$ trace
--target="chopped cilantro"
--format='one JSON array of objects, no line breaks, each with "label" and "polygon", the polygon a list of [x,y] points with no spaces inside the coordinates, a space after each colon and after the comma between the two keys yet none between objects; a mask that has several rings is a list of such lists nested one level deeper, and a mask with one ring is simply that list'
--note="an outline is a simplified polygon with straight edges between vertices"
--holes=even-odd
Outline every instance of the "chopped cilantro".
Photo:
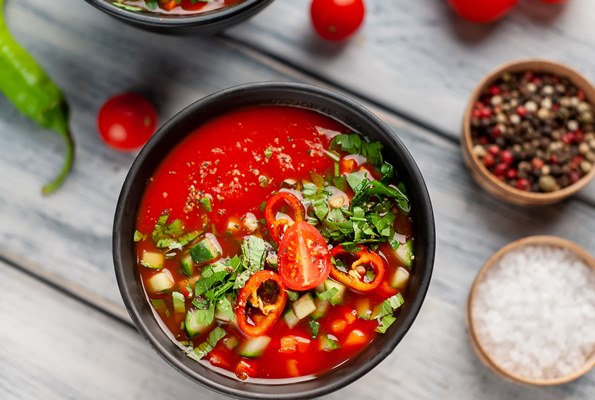
[{"label": "chopped cilantro", "polygon": [[381,143],[377,141],[371,142],[368,141],[357,134],[341,134],[334,137],[330,144],[330,149],[339,149],[350,154],[358,154],[364,156],[368,162],[378,167],[382,165],[383,161],[381,152],[383,147]]},{"label": "chopped cilantro", "polygon": [[310,320],[309,323],[309,325],[311,332],[312,337],[315,338],[318,336],[319,331],[320,327],[320,323],[316,322],[318,321]]}]

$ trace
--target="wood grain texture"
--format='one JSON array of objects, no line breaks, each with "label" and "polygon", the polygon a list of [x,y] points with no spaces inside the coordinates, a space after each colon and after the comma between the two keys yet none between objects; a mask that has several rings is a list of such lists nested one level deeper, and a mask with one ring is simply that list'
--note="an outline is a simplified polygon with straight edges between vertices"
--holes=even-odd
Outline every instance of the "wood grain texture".
[{"label": "wood grain texture", "polygon": [[[325,42],[316,37],[310,23],[309,8],[310,0],[278,0],[255,18],[243,25],[226,32],[229,37],[289,62],[297,67],[344,89],[362,96],[390,110],[456,139],[460,136],[464,108],[472,91],[483,76],[503,63],[518,59],[534,57],[547,58],[570,65],[584,74],[593,81],[595,77],[595,32],[592,21],[595,16],[595,3],[591,0],[573,0],[564,5],[550,5],[537,0],[525,0],[503,20],[490,25],[477,25],[464,21],[451,11],[445,0],[412,1],[408,0],[366,0],[367,13],[364,27],[351,41],[340,44]],[[595,204],[595,183],[582,191],[581,197]]]},{"label": "wood grain texture", "polygon": [[[244,50],[224,39],[166,37],[135,30],[103,15],[82,2],[21,0],[8,3],[8,18],[17,37],[34,53],[65,90],[73,109],[73,125],[79,153],[73,174],[57,194],[45,199],[39,194],[42,183],[51,178],[61,164],[62,146],[59,139],[24,120],[5,100],[0,98],[0,256],[117,316],[125,315],[113,276],[111,256],[111,225],[117,195],[134,155],[113,152],[101,144],[95,131],[94,118],[101,103],[109,96],[127,89],[143,91],[156,102],[163,120],[202,95],[239,83],[270,79],[318,82],[256,51],[256,44]],[[509,241],[531,234],[556,234],[576,241],[594,254],[595,208],[577,199],[535,211],[503,205],[478,188],[463,167],[459,149],[454,141],[416,126],[386,110],[374,109],[391,126],[415,156],[428,184],[436,212],[438,245],[435,273],[428,298],[416,323],[396,352],[365,378],[328,398],[339,399],[347,396],[359,399],[400,398],[435,399],[505,399],[520,398],[529,400],[588,399],[595,391],[595,373],[564,387],[545,389],[521,387],[493,375],[471,353],[464,327],[464,312],[467,293],[474,276],[491,253]],[[0,399],[76,398],[84,399],[148,397],[165,399],[164,389],[178,397],[218,398],[179,376],[155,356],[142,339],[120,323],[56,292],[41,283],[2,265],[0,271],[3,277],[0,293],[0,347]],[[22,333],[33,315],[39,328]],[[268,13],[252,20],[257,26],[271,17]],[[270,9],[285,7],[288,1],[279,0]]]}]

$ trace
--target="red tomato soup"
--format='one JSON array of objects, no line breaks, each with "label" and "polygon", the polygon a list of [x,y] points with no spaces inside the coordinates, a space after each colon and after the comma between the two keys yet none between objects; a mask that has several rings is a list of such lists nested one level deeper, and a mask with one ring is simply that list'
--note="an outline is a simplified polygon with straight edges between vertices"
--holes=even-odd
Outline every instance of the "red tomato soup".
[{"label": "red tomato soup", "polygon": [[132,10],[145,10],[155,12],[162,12],[172,14],[192,14],[208,12],[227,7],[243,2],[245,0],[211,0],[207,1],[201,0],[119,0],[112,3],[119,7]]},{"label": "red tomato soup", "polygon": [[392,166],[382,158],[382,144],[365,139],[334,120],[310,110],[283,106],[263,106],[234,111],[205,123],[178,145],[162,162],[148,184],[139,211],[135,237],[139,271],[149,300],[166,327],[188,356],[234,374],[240,379],[309,377],[321,374],[351,359],[396,321],[407,285],[412,261],[412,231],[406,190],[397,180]]}]

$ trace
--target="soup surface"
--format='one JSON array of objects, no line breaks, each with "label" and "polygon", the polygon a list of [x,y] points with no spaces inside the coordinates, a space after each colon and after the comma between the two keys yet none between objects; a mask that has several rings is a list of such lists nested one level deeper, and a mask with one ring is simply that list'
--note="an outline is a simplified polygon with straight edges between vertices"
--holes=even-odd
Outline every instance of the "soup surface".
[{"label": "soup surface", "polygon": [[149,300],[166,327],[189,356],[235,374],[239,379],[305,377],[324,373],[357,354],[395,321],[407,285],[413,257],[412,246],[413,234],[405,188],[396,181],[392,166],[382,159],[380,143],[368,141],[334,120],[310,110],[281,106],[262,106],[235,111],[207,122],[181,142],[162,162],[148,184],[139,211],[135,238],[139,270]]},{"label": "soup surface", "polygon": [[245,0],[118,0],[111,3],[118,7],[133,11],[143,11],[159,12],[171,14],[189,14],[202,13],[216,10],[243,2]]}]

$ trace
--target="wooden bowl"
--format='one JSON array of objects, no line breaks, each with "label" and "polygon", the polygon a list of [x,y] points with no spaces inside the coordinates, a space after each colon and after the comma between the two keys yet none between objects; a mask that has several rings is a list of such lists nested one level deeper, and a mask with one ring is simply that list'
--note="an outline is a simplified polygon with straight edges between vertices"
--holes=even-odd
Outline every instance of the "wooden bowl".
[{"label": "wooden bowl", "polygon": [[466,312],[466,321],[467,329],[473,349],[483,363],[499,375],[518,383],[539,386],[549,386],[562,384],[570,382],[589,372],[595,365],[595,350],[583,366],[569,375],[564,376],[551,379],[534,379],[518,375],[500,366],[483,347],[476,333],[472,316],[472,308],[475,295],[477,291],[478,283],[482,281],[488,269],[500,260],[506,253],[519,248],[530,245],[538,245],[562,248],[570,251],[575,254],[588,265],[595,270],[595,259],[585,250],[573,242],[559,237],[551,236],[532,236],[512,242],[502,248],[489,258],[480,270],[473,283],[468,298]]},{"label": "wooden bowl", "polygon": [[473,153],[473,144],[471,134],[471,117],[474,105],[486,88],[492,84],[506,72],[512,73],[524,71],[547,72],[567,78],[579,88],[583,90],[589,102],[595,107],[595,89],[589,81],[576,71],[564,65],[549,61],[536,59],[512,62],[499,67],[484,78],[475,89],[466,107],[463,123],[463,135],[461,144],[464,160],[474,178],[481,187],[496,197],[513,204],[531,206],[538,206],[556,203],[574,194],[588,184],[595,176],[595,168],[575,183],[557,191],[546,193],[538,193],[519,190],[503,182],[494,176]]}]

